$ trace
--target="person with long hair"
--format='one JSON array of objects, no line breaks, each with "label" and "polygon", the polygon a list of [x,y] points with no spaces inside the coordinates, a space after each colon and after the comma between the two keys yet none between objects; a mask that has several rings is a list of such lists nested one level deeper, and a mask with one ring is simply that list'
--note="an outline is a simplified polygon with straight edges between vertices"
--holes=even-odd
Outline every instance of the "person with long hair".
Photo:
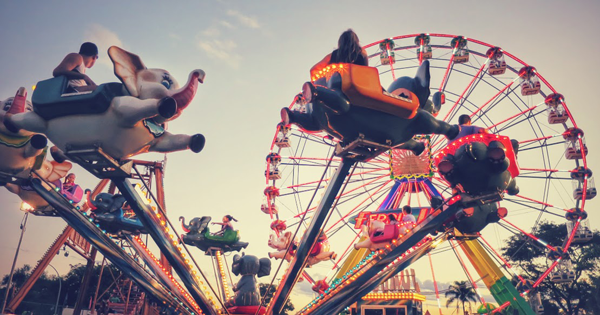
[{"label": "person with long hair", "polygon": [[368,66],[368,57],[366,53],[360,45],[359,39],[356,33],[352,29],[348,29],[341,34],[338,41],[338,48],[331,53],[329,62],[330,64],[337,63],[348,63],[366,66]]},{"label": "person with long hair", "polygon": [[230,215],[227,215],[223,217],[223,221],[222,223],[218,222],[214,222],[211,224],[216,225],[221,225],[221,229],[220,231],[213,234],[214,235],[224,235],[225,231],[228,230],[233,230],[233,226],[231,222],[232,221],[238,222],[237,221],[237,220]]},{"label": "person with long hair", "polygon": [[322,68],[329,64],[342,63],[350,63],[364,66],[368,66],[368,57],[365,51],[361,47],[358,37],[352,29],[348,29],[341,34],[338,43],[338,48],[326,56],[312,68]]}]

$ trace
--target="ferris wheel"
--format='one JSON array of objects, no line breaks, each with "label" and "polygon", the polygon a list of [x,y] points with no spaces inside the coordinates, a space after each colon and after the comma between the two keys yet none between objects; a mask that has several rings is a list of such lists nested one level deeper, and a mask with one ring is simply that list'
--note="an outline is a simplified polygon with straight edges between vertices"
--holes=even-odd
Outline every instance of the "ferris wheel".
[{"label": "ferris wheel", "polygon": [[[275,250],[270,256],[293,261],[287,273],[275,275],[291,290],[297,282],[285,279],[302,274],[313,283],[317,298],[301,310],[302,314],[321,314],[319,309],[328,303],[344,304],[335,295],[352,286],[351,282],[370,273],[361,270],[372,265],[376,255],[388,265],[378,268],[377,275],[392,269],[404,268],[420,257],[428,255],[433,271],[435,263],[430,256],[436,252],[463,249],[464,254],[456,256],[462,266],[469,260],[478,271],[496,272],[498,277],[518,278],[517,295],[524,296],[534,313],[542,310],[535,288],[543,281],[568,282],[574,278],[568,254],[570,247],[590,240],[592,236],[584,203],[598,194],[585,156],[588,152],[583,131],[576,123],[562,95],[534,67],[500,47],[467,37],[443,34],[411,34],[384,39],[365,46],[371,67],[377,67],[381,86],[386,88],[400,77],[413,77],[423,63],[429,63],[431,99],[422,107],[438,119],[456,125],[461,114],[469,117],[473,125],[485,128],[487,133],[470,137],[506,138],[504,151],[514,155],[511,167],[517,183],[507,188],[501,198],[463,209],[440,229],[422,233],[414,244],[400,251],[393,250],[429,223],[438,209],[451,206],[461,188],[452,183],[453,163],[441,163],[450,152],[456,154],[444,135],[420,134],[412,138],[423,148],[420,154],[395,147],[379,148],[349,168],[340,155],[340,139],[322,131],[310,131],[292,124],[278,123],[266,160],[266,186],[261,210],[272,219],[271,228],[276,232],[269,242]],[[524,279],[517,268],[512,268],[487,239],[487,225],[494,223],[505,237],[516,234],[547,250],[549,261],[547,270],[537,279]],[[371,221],[402,220],[402,206],[410,206],[416,222],[379,246],[364,248],[354,245],[365,241],[360,229]],[[533,235],[541,222],[568,223],[562,247],[552,246]],[[331,206],[318,232],[310,231],[323,199],[329,198]],[[307,94],[296,96],[289,108],[290,112],[306,113]],[[485,222],[461,221],[460,217],[469,217],[478,210],[493,213]],[[310,246],[310,253],[298,249],[311,232],[317,246]],[[294,266],[293,254],[307,254],[309,262],[299,267]],[[348,168],[342,179],[335,179],[341,168]],[[335,196],[329,196],[331,185],[338,185]],[[476,290],[476,275],[468,276]],[[364,280],[363,291],[370,285],[370,280]],[[320,78],[313,72],[312,82]],[[468,136],[459,141],[470,142]],[[499,281],[485,285],[501,285]],[[486,157],[493,159],[493,152]]]}]

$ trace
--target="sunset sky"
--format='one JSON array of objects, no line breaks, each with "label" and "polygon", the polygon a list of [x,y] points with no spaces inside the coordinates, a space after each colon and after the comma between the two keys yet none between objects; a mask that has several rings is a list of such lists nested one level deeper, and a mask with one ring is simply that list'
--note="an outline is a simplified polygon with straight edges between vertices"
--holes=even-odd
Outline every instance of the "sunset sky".
[{"label": "sunset sky", "polygon": [[[563,94],[579,126],[585,131],[589,152],[588,166],[594,171],[600,146],[597,99],[594,95],[600,85],[600,59],[595,57],[600,50],[597,32],[600,28],[600,2],[594,0],[576,1],[541,0],[523,1],[390,1],[260,1],[169,1],[1,1],[0,6],[0,36],[2,43],[0,58],[0,99],[11,97],[21,85],[30,92],[37,81],[51,77],[52,71],[67,53],[76,52],[83,41],[95,42],[100,50],[98,62],[86,73],[97,83],[116,81],[106,50],[113,44],[139,55],[148,67],[167,69],[181,83],[185,82],[190,71],[199,68],[206,72],[205,84],[200,85],[194,100],[181,117],[168,126],[172,133],[203,133],[208,141],[202,153],[180,152],[168,154],[165,188],[169,216],[174,223],[181,214],[188,219],[209,214],[217,223],[223,215],[230,214],[239,220],[234,226],[242,232],[243,240],[252,243],[247,252],[262,257],[267,255],[270,218],[259,211],[263,196],[265,161],[279,116],[279,109],[289,104],[304,82],[309,80],[308,69],[337,46],[338,34],[349,28],[355,29],[363,45],[397,35],[427,32],[462,35],[500,46],[532,65]],[[30,217],[17,265],[35,264],[66,224],[59,218]],[[19,227],[23,214],[19,209],[20,198],[0,188],[0,208],[3,213],[0,235],[0,275],[9,272],[19,235]],[[440,262],[436,268],[436,277],[442,287],[455,280],[467,280],[457,262],[446,264]],[[432,291],[429,264],[424,260],[415,265],[419,280],[426,283],[423,290]],[[67,258],[58,255],[52,264],[62,273],[68,272],[70,264],[84,263],[73,253]],[[77,182],[85,188],[93,188],[98,180],[76,165]],[[596,198],[586,204],[592,228],[600,227],[600,216],[595,213],[599,203]],[[311,299],[310,288],[305,285],[302,292],[291,298],[299,309]],[[426,308],[434,313],[436,303],[430,295]],[[210,264],[198,250],[197,257],[204,263]],[[147,159],[160,160],[162,155],[148,155]]]}]

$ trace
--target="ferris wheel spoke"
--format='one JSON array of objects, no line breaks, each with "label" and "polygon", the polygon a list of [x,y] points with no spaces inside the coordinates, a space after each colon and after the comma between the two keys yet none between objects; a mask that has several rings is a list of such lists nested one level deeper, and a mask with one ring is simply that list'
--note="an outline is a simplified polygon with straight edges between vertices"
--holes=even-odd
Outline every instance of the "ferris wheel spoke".
[{"label": "ferris wheel spoke", "polygon": [[[538,105],[529,108],[516,114],[497,123],[487,127],[487,129],[490,129],[495,128],[498,126],[511,120],[513,120],[511,123],[514,122],[515,117],[516,118],[520,116],[527,114],[527,115],[525,119],[529,119],[536,116],[538,114],[531,115],[530,111],[532,111],[538,107]],[[508,128],[510,127],[506,127],[499,130],[498,129],[493,133],[497,134],[499,133],[503,130]]]},{"label": "ferris wheel spoke", "polygon": [[[485,301],[482,295],[479,291],[479,289],[476,283],[468,270],[468,269],[459,252],[456,249],[454,245],[451,249],[455,252],[454,253],[458,259],[462,268],[470,282],[478,297],[478,298],[482,304],[485,304]],[[453,240],[449,240],[449,241],[452,245],[454,242]]]},{"label": "ferris wheel spoke", "polygon": [[[550,245],[546,242],[535,236],[525,231],[514,224],[510,222],[504,218],[500,219],[509,225],[513,228],[519,231],[523,235],[527,236],[533,240],[540,244],[544,247],[552,251],[556,251],[556,248]],[[499,223],[499,225],[504,227],[507,228],[504,225]],[[511,232],[516,233],[514,234],[518,235],[520,234],[513,231]],[[511,231],[509,228],[508,230]]]},{"label": "ferris wheel spoke", "polygon": [[448,117],[451,115],[458,104],[463,98],[463,96],[468,92],[475,81],[477,79],[482,80],[480,79],[484,76],[480,76],[480,75],[487,64],[487,60],[479,69],[475,76],[474,75],[472,79],[466,88],[461,94],[444,118],[443,121],[447,121]]},{"label": "ferris wheel spoke", "polygon": [[[385,177],[390,176],[386,174],[377,177],[374,179],[347,192],[344,192],[338,196],[334,197],[336,201],[343,197],[346,197],[353,192],[357,190],[365,187],[372,184],[381,179]],[[310,212],[314,211],[318,207],[313,207],[303,212],[298,214],[294,217],[298,217]]]},{"label": "ferris wheel spoke", "polygon": [[[491,98],[473,112],[470,116],[471,117],[475,116],[476,114],[488,105],[495,100],[508,89],[509,89],[516,80],[517,78],[516,79],[512,81],[506,85]],[[507,96],[515,90],[513,89],[512,89],[501,98],[497,100],[495,104],[499,103],[503,98]],[[481,116],[487,114],[487,111],[480,115]],[[479,118],[477,118],[473,120],[475,121]]]},{"label": "ferris wheel spoke", "polygon": [[554,206],[545,202],[540,201],[527,197],[518,194],[514,196],[517,197],[518,197],[527,201],[542,205],[546,207],[549,207],[562,210],[566,212],[567,211],[569,210],[565,209],[564,209],[557,207]]},{"label": "ferris wheel spoke", "polygon": [[[453,68],[454,62],[454,53],[452,53],[451,57],[450,57],[448,65],[445,73],[443,77],[442,76],[442,81],[440,85],[439,92],[443,92],[447,83],[447,79],[448,80],[450,76],[451,70]],[[456,45],[455,45],[454,49],[455,51],[458,47],[459,43],[458,40]]]},{"label": "ferris wheel spoke", "polygon": [[[547,213],[551,215],[558,216],[556,217],[564,218],[564,215],[561,215],[550,212],[547,208],[548,207],[541,208],[533,206],[524,202],[519,201],[507,198],[506,198],[502,200],[505,201],[506,201],[523,206],[533,210],[539,211],[543,213]],[[559,208],[553,207],[553,208],[561,210],[564,210]]]},{"label": "ferris wheel spoke", "polygon": [[516,278],[522,283],[526,283],[526,280],[519,274],[514,270],[513,266],[496,251],[493,246],[490,245],[480,233],[478,233],[479,236],[478,241],[482,247],[487,251],[489,255],[495,259],[497,263],[513,277],[513,279]]},{"label": "ferris wheel spoke", "polygon": [[556,142],[550,143],[546,142],[538,145],[539,146],[530,146],[522,148],[519,148],[519,153],[527,151],[532,150],[543,148],[547,148],[548,147],[563,144],[565,143],[561,141],[560,142]]},{"label": "ferris wheel spoke", "polygon": [[376,189],[372,194],[368,191],[368,196],[339,220],[327,229],[326,232],[327,233],[334,227],[339,223],[343,221],[349,216],[356,212],[357,208],[358,209],[366,202],[370,199],[373,199],[374,194],[375,195],[383,189],[390,183],[392,182],[392,180],[388,180],[388,181]]},{"label": "ferris wheel spoke", "polygon": [[535,117],[545,112],[545,110],[542,110],[535,113],[526,110],[528,114],[526,117],[520,117],[520,120],[516,120],[496,131],[498,132],[495,133],[500,133],[508,129],[518,125],[524,122],[530,122],[531,119],[535,119]]},{"label": "ferris wheel spoke", "polygon": [[[319,183],[321,181],[312,181],[310,182],[304,183],[287,186],[286,188],[290,189],[299,187],[311,185]],[[369,174],[387,169],[388,168],[376,168],[378,169],[373,169],[368,171],[356,173],[355,176],[358,175],[362,175]],[[330,178],[326,178],[322,181],[325,182],[326,182],[330,180]]]}]

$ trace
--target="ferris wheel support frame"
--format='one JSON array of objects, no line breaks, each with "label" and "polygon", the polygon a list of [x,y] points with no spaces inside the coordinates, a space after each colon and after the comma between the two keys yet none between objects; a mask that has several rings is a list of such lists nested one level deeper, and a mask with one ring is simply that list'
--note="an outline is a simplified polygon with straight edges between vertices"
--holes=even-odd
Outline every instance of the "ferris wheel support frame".
[{"label": "ferris wheel support frame", "polygon": [[[434,242],[430,242],[424,249],[416,249],[419,253],[415,258],[395,266],[393,262],[403,254],[423,240],[428,235],[433,232],[442,224],[453,216],[461,209],[465,206],[460,198],[453,197],[459,200],[443,210],[439,208],[409,233],[406,238],[381,259],[376,262],[366,271],[351,281],[345,285],[344,290],[338,292],[333,296],[321,304],[310,314],[321,315],[325,315],[340,312],[346,307],[350,305],[371,291],[384,281],[398,273],[416,260],[429,252]],[[470,202],[475,201],[471,198]]]},{"label": "ferris wheel support frame", "polygon": [[270,305],[267,310],[267,314],[280,314],[285,306],[286,302],[289,298],[293,287],[300,277],[309,257],[309,254],[316,243],[318,238],[321,233],[322,227],[336,198],[336,197],[352,167],[357,163],[357,160],[343,158],[335,174],[331,179],[322,199],[312,218],[311,222],[297,248],[296,254],[290,264],[287,271],[272,298]]},{"label": "ferris wheel support frame", "polygon": [[145,205],[145,202],[139,194],[135,191],[133,186],[129,180],[125,178],[113,179],[113,181],[123,196],[124,196],[139,220],[140,220],[158,246],[161,252],[178,275],[192,297],[200,307],[205,314],[215,315],[219,313],[206,295],[202,290],[192,274],[190,269],[180,253],[178,251],[177,243],[173,244],[174,241],[166,238],[165,234],[156,222],[155,216],[149,206]]},{"label": "ferris wheel support frame", "polygon": [[[50,204],[68,224],[72,227],[91,244],[100,250],[104,256],[108,258],[111,262],[137,282],[141,287],[154,296],[176,307],[180,306],[179,302],[153,277],[148,274],[132,257],[127,254],[114,242],[91,222],[71,204],[66,201],[59,193],[53,190],[47,190],[40,179],[36,178],[32,180],[32,186],[36,192]],[[187,301],[182,301],[187,307]]]},{"label": "ferris wheel support frame", "polygon": [[[513,309],[518,311],[519,314],[532,315],[536,314],[529,305],[503,273],[489,256],[489,255],[476,239],[466,239],[458,240],[458,243],[486,286],[489,290],[498,304],[503,305],[508,301]],[[460,235],[459,231],[455,231],[456,235]]]}]

